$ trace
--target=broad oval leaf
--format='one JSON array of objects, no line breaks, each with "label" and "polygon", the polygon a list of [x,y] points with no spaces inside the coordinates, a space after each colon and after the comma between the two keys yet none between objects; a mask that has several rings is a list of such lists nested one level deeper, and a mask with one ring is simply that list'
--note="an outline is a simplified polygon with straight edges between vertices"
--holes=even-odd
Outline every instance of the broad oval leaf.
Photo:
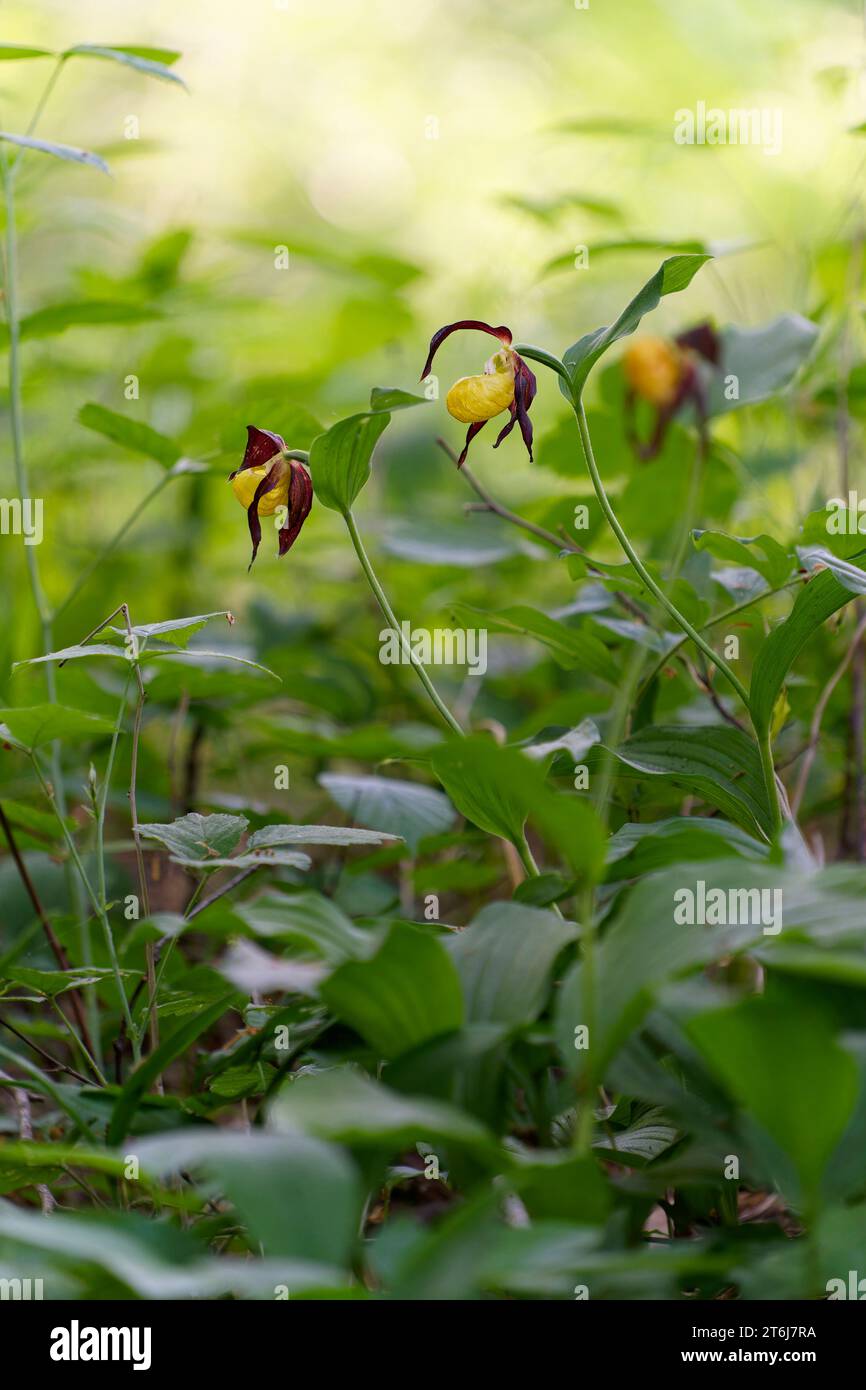
[{"label": "broad oval leaf", "polygon": [[175,855],[186,861],[200,862],[225,857],[236,845],[249,824],[245,817],[222,814],[204,816],[198,813],[190,813],[168,824],[148,823],[139,825],[139,833],[146,838],[156,840]]},{"label": "broad oval leaf", "polygon": [[352,960],[342,963],[320,987],[321,997],[338,1018],[355,1029],[380,1057],[392,1059],[434,1037],[461,1027],[465,1015],[458,971],[440,939],[405,923],[395,922],[375,954],[363,961]]},{"label": "broad oval leaf", "polygon": [[531,803],[530,785],[540,783],[541,775],[538,768],[517,751],[500,747],[483,734],[447,741],[434,749],[431,755],[431,765],[452,802],[465,817],[481,829],[515,843],[520,843]]},{"label": "broad oval leaf", "polygon": [[390,422],[390,414],[386,411],[375,411],[356,415],[339,422],[313,440],[310,450],[310,469],[316,498],[327,508],[346,514],[370,477],[370,462],[376,443]]},{"label": "broad oval leaf", "polygon": [[693,792],[712,805],[717,807],[747,831],[763,839],[769,838],[771,827],[760,760],[754,740],[739,729],[723,725],[685,726],[647,726],[612,752],[622,766],[642,776],[665,778],[674,785]]},{"label": "broad oval leaf", "polygon": [[476,1023],[502,1023],[516,1026],[534,1021],[545,1006],[551,972],[558,954],[578,936],[577,927],[552,913],[517,903],[503,903],[486,905],[469,926],[449,942],[450,952],[459,972],[466,1001],[467,1020]]},{"label": "broad oval leaf", "polygon": [[[796,314],[785,314],[755,329],[744,329],[734,326],[725,327],[719,335],[721,343],[719,368],[711,374],[708,396],[708,414],[716,415],[768,399],[787,387],[812,352],[819,334],[818,325]],[[732,397],[728,387],[731,378],[736,378],[737,395]]]},{"label": "broad oval leaf", "polygon": [[418,783],[377,776],[360,776],[325,773],[317,779],[332,798],[351,818],[375,829],[403,838],[414,852],[424,837],[448,830],[455,820],[454,808],[441,792]]}]

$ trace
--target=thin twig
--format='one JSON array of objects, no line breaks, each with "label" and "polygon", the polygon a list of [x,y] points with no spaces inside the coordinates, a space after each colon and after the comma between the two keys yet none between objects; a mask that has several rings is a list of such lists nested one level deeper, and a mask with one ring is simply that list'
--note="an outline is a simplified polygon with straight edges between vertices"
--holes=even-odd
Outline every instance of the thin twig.
[{"label": "thin twig", "polygon": [[38,1044],[17,1029],[5,1019],[0,1016],[0,1026],[4,1027],[23,1043],[34,1051],[54,1068],[71,1076],[85,1085],[90,1085],[91,1081],[72,1067],[55,1058]]},{"label": "thin twig", "polygon": [[209,897],[198,903],[187,912],[187,920],[191,920],[244,881],[257,871],[260,866],[256,865],[247,868],[239,873]]},{"label": "thin twig", "polygon": [[[485,489],[465,463],[461,470],[462,475],[481,500],[481,505],[466,504],[466,511],[482,511],[494,514],[501,519],[522,529],[560,551],[564,549],[575,555],[585,556],[585,550],[565,534],[564,528],[560,527],[559,535],[539,526],[509,509],[499,502]],[[612,596],[621,606],[639,621],[646,624],[646,616],[640,606],[620,591],[613,591]],[[452,462],[457,463],[457,454],[443,438],[437,437],[436,443],[440,446]],[[594,575],[604,578],[604,572],[587,560],[587,570]]]},{"label": "thin twig", "polygon": [[[0,822],[12,857],[34,910],[40,921],[53,954],[61,971],[68,972],[71,968],[68,958],[54,931],[16,842],[14,834],[2,804],[0,804]],[[70,1006],[74,1013],[76,1022],[88,1053],[92,1053],[93,1049],[80,992],[77,988],[70,992]]]},{"label": "thin twig", "polygon": [[[19,1114],[19,1133],[22,1140],[33,1142],[32,1120],[29,1095],[25,1089],[17,1087],[13,1089],[13,1095]],[[50,1215],[56,1206],[56,1202],[46,1183],[35,1184],[40,1197],[43,1215]]]},{"label": "thin twig", "polygon": [[713,706],[725,721],[742,732],[748,734],[746,727],[733,713],[726,708],[723,701],[713,687],[708,673],[699,671],[690,661],[687,657],[683,656],[681,660],[693,681],[707,696]]}]

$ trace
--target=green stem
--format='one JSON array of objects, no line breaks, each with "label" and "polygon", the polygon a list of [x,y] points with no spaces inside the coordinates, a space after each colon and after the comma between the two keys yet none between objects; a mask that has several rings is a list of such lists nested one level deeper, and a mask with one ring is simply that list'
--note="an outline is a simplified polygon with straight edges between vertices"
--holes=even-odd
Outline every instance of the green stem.
[{"label": "green stem", "polygon": [[136,506],[115,534],[79,576],[62,602],[54,611],[53,620],[57,619],[75,600],[105,560],[111,556],[125,536],[151,502],[159,495],[175,475],[166,471],[155,486]]},{"label": "green stem", "polygon": [[[20,333],[17,291],[17,243],[13,178],[11,170],[3,163],[3,178],[6,224],[5,249],[5,301],[8,332],[8,358],[9,402],[13,460],[16,488],[22,501],[29,495],[23,443],[23,418],[21,392]],[[41,584],[35,546],[24,545],[28,574],[35,607],[45,636],[47,630],[50,635],[50,613]],[[50,688],[55,675],[50,668],[46,672],[51,700],[55,699]]]},{"label": "green stem", "polygon": [[[540,877],[540,871],[524,831],[519,840],[512,841],[528,879]],[[555,915],[562,917],[562,912],[557,902],[551,903],[551,909]]]},{"label": "green stem", "polygon": [[58,821],[69,852],[91,905],[102,925],[105,936],[107,950],[130,1036],[135,1035],[126,993],[124,988],[114,941],[106,909],[100,902],[90,882],[74,841],[66,824],[65,817],[61,815],[54,790],[45,777],[35,754],[31,752],[31,762],[42,789]]},{"label": "green stem", "polygon": [[[31,137],[34,132],[57,81],[62,71],[66,60],[65,55],[61,55],[51,73],[44,89],[38,101],[26,131],[27,137]],[[14,172],[27,150],[22,148],[16,157],[12,167]]]},{"label": "green stem", "polygon": [[710,661],[728,681],[748,710],[749,706],[748,694],[744,686],[724,659],[711,647],[688,621],[653,578],[641,561],[619,521],[605,491],[595,459],[582,399],[578,397],[573,403],[588,471],[600,506],[623,551],[642,582],[663,606],[681,629],[694,642]]},{"label": "green stem", "polygon": [[[20,316],[18,300],[18,257],[14,178],[18,161],[8,164],[4,153],[0,152],[0,174],[3,184],[6,223],[5,234],[5,309],[8,331],[8,373],[10,426],[16,490],[22,502],[30,493],[25,459],[20,348]],[[35,546],[24,545],[30,587],[41,630],[43,655],[53,649],[52,616],[42,586]],[[74,912],[81,924],[81,959],[86,966],[90,960],[90,940],[81,892],[73,874],[67,869],[67,883]],[[59,812],[66,817],[66,802],[60,744],[56,740],[51,746],[51,771]],[[47,662],[45,673],[48,702],[57,703],[56,673],[52,664]]]},{"label": "green stem", "polygon": [[546,350],[529,344],[513,344],[513,348],[519,355],[536,361],[554,371],[564,382],[568,389],[568,398],[572,399],[572,383],[567,369],[561,360]]},{"label": "green stem", "polygon": [[349,535],[361,566],[376,600],[387,622],[394,632],[399,635],[404,653],[416,672],[430,698],[444,720],[455,733],[462,736],[464,731],[440,697],[428,675],[424,666],[415,655],[402,633],[399,623],[377,578],[365,549],[352,512],[348,510],[343,514]]},{"label": "green stem", "polygon": [[84,1061],[89,1066],[101,1085],[105,1087],[108,1083],[99,1065],[91,1054],[83,1040],[78,1034],[70,1021],[63,1012],[54,998],[50,1002],[54,1011],[57,1015],[64,1028],[69,1034],[75,1047]]},{"label": "green stem", "polygon": [[106,908],[106,888],[104,830],[107,800],[122,724],[126,709],[129,688],[132,678],[131,670],[125,682],[117,715],[105,771],[103,783],[97,805],[96,846],[98,893],[103,909]]},{"label": "green stem", "polygon": [[[782,592],[805,581],[806,575],[798,575],[779,586],[767,589],[727,608],[704,623],[699,630],[705,632],[737,615],[767,598]],[[646,676],[642,684],[640,694],[642,694],[659,672],[669,661],[689,640],[688,634],[684,634],[660,656]]]},{"label": "green stem", "polygon": [[685,618],[647,571],[618,520],[605,491],[593,453],[591,440],[582,399],[578,396],[573,402],[588,470],[600,505],[623,550],[639,577],[687,635],[727,680],[739,696],[749,713],[760,754],[768,803],[774,834],[780,831],[783,821],[773,762],[770,737],[755,726],[747,690],[728,665]]},{"label": "green stem", "polygon": [[772,823],[773,839],[778,835],[782,828],[783,822],[775,771],[772,747],[772,735],[770,729],[761,734],[755,729]]}]

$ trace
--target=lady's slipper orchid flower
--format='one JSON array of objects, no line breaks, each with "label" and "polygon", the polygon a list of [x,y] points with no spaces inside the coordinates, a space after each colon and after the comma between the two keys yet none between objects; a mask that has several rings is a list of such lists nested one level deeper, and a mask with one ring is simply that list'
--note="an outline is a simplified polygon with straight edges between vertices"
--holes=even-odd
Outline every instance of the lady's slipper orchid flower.
[{"label": "lady's slipper orchid flower", "polygon": [[[640,458],[650,460],[660,452],[670,421],[689,403],[695,408],[702,443],[706,442],[707,405],[705,384],[699,365],[699,358],[715,367],[719,367],[721,346],[718,336],[709,324],[702,324],[669,340],[647,336],[632,342],[623,356],[623,369],[627,385],[626,400],[629,436]],[[636,398],[644,400],[657,411],[651,438],[644,444],[638,440],[633,423]]]},{"label": "lady's slipper orchid flower", "polygon": [[255,559],[261,538],[261,517],[280,513],[282,522],[279,528],[279,556],[285,555],[294,543],[312,506],[313,490],[310,475],[299,458],[291,457],[283,439],[276,433],[247,426],[248,440],[242,464],[229,478],[236,498],[247,511],[249,529],[253,547],[250,568]]},{"label": "lady's slipper orchid flower", "polygon": [[536,377],[512,346],[512,332],[505,326],[494,327],[479,320],[463,320],[443,327],[433,335],[421,380],[429,376],[436,351],[449,335],[458,330],[473,329],[485,332],[500,340],[501,348],[487,361],[482,374],[461,378],[451,387],[446,398],[446,408],[453,418],[469,425],[465,443],[457,463],[458,469],[464,463],[471,441],[487,421],[508,410],[511,417],[497,437],[493,447],[498,446],[518,423],[531,462],[533,430],[528,412],[536,392]]}]

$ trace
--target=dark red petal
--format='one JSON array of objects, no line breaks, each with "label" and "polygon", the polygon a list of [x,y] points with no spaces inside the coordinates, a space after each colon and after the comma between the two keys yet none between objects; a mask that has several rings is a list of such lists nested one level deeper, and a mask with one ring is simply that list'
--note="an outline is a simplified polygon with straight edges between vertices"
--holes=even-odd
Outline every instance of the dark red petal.
[{"label": "dark red petal", "polygon": [[249,530],[253,545],[251,561],[248,569],[252,568],[261,539],[261,523],[258,513],[258,503],[261,497],[274,488],[278,483],[281,473],[280,465],[283,460],[277,459],[272,467],[259,483],[247,512]]},{"label": "dark red petal", "polygon": [[230,475],[230,481],[239,472],[252,467],[262,466],[268,463],[274,458],[275,454],[285,449],[285,442],[278,434],[248,425],[247,430],[248,439],[242,463],[238,469]]},{"label": "dark red petal", "polygon": [[501,431],[494,445],[494,449],[508,436],[516,423],[520,425],[521,434],[529,455],[530,461],[533,461],[532,445],[533,439],[533,428],[528,412],[536,393],[537,387],[536,377],[519,355],[515,353],[515,385],[514,400],[509,408],[511,417]]},{"label": "dark red petal", "polygon": [[633,391],[628,391],[625,398],[627,436],[638,457],[645,462],[656,458],[663,447],[670,424],[687,401],[691,401],[695,407],[702,446],[706,446],[706,400],[700,377],[693,364],[689,364],[683,374],[674,397],[666,406],[657,408],[654,427],[647,443],[641,443],[634,426],[635,412],[635,396]]},{"label": "dark red petal", "polygon": [[512,339],[511,331],[505,326],[494,327],[482,321],[476,320],[462,320],[445,326],[437,331],[431,339],[427,358],[420,380],[424,380],[430,373],[434,356],[438,349],[448,336],[457,330],[477,330],[485,332],[497,338],[502,342],[510,346]]},{"label": "dark red petal", "polygon": [[461,468],[466,459],[470,443],[475,436],[484,426],[488,422],[483,421],[470,423],[463,448],[457,462],[457,469]]},{"label": "dark red petal", "polygon": [[721,354],[721,339],[709,322],[705,322],[677,336],[675,340],[678,346],[694,350],[708,362],[715,366],[719,366]]},{"label": "dark red petal", "polygon": [[313,488],[310,476],[300,462],[292,461],[290,465],[291,469],[291,476],[289,488],[287,525],[279,530],[279,556],[285,555],[295,542],[311,509],[313,500]]}]

